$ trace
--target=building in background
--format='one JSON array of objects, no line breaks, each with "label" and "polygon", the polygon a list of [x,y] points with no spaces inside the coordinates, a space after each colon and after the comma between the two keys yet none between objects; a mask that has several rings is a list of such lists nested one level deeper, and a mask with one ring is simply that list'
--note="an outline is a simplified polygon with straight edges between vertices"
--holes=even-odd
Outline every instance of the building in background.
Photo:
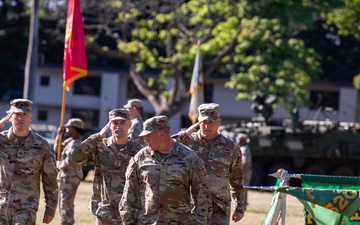
[{"label": "building in background", "polygon": [[[108,113],[111,109],[121,107],[127,103],[128,99],[139,98],[144,101],[144,114],[145,118],[149,117],[154,115],[154,110],[150,102],[142,96],[132,81],[127,69],[108,70],[104,69],[93,69],[89,68],[87,76],[72,83],[66,98],[66,102],[65,121],[71,118],[82,118],[85,123],[85,127],[89,129],[96,129],[105,125],[108,119]],[[313,83],[309,88],[311,99],[315,106],[318,100],[318,96],[322,95],[322,100],[317,106],[325,110],[322,111],[310,108],[303,108],[299,109],[299,120],[310,120],[312,119],[323,120],[327,117],[333,120],[345,122],[352,122],[359,121],[358,104],[359,100],[358,91],[350,84],[318,83]],[[38,68],[38,73],[35,80],[35,85],[33,113],[33,123],[40,124],[59,125],[61,109],[63,79],[61,66],[51,66],[43,65]],[[207,78],[205,81],[205,102],[215,102],[221,104],[223,124],[239,123],[241,121],[250,121],[257,116],[251,109],[252,100],[235,101],[235,97],[238,91],[224,88],[224,84],[228,79],[218,78]],[[171,128],[171,133],[175,133],[183,127],[188,127],[191,123],[188,117],[188,107],[185,107],[183,111],[170,118]],[[279,121],[292,118],[287,111],[281,107],[272,115],[272,120]],[[8,100],[0,100],[0,110],[5,113],[9,104]],[[326,110],[330,106],[334,111]]]}]

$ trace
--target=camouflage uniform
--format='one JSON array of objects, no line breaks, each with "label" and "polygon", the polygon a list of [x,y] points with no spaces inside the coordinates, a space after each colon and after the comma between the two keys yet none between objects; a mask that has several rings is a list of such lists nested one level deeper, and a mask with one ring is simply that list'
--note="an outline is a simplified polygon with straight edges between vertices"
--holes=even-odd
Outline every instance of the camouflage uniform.
[{"label": "camouflage uniform", "polygon": [[[243,186],[242,157],[239,145],[232,140],[217,132],[216,138],[209,144],[206,140],[201,137],[201,130],[193,133],[189,136],[186,136],[186,131],[181,131],[177,134],[172,136],[178,141],[193,149],[197,154],[205,163],[206,169],[209,177],[208,180],[208,185],[213,198],[213,212],[210,224],[229,224],[230,220],[231,204],[233,199],[235,212],[243,213],[245,208],[245,190]],[[207,104],[203,104],[198,107],[199,113],[199,121],[202,120],[218,121],[220,114],[219,104],[214,103]]]},{"label": "camouflage uniform", "polygon": [[143,129],[143,119],[141,116],[140,118],[136,118],[131,120],[132,122],[132,124],[130,128],[128,134],[129,132],[129,136],[132,140],[136,140],[138,141],[143,145],[145,144],[143,140],[143,138],[139,137],[139,135]]},{"label": "camouflage uniform", "polygon": [[252,173],[252,158],[250,149],[248,145],[246,145],[241,147],[240,147],[242,154],[242,166],[244,173],[244,185],[250,185]]},{"label": "camouflage uniform", "polygon": [[[241,166],[241,153],[238,145],[233,141],[220,134],[210,148],[208,147],[206,142],[200,138],[200,131],[194,133],[188,137],[185,136],[185,132],[181,131],[178,136],[178,140],[193,149],[205,163],[206,168],[208,175],[208,185],[213,197],[213,206],[215,210],[219,208],[230,218],[231,196],[235,201],[235,208],[237,211],[244,212],[244,207],[245,195],[243,187],[243,176]],[[224,224],[229,224],[229,222],[224,221]]]},{"label": "camouflage uniform", "polygon": [[[139,152],[134,158],[130,164],[126,176],[127,178],[123,195],[119,208],[121,216],[123,220],[123,225],[130,224],[197,224],[202,225],[207,224],[208,214],[208,196],[206,182],[206,171],[202,160],[197,157],[194,151],[179,143],[175,143],[173,150],[163,158],[157,151],[153,151],[146,147]],[[195,211],[191,213],[190,195],[196,203]]]},{"label": "camouflage uniform", "polygon": [[142,132],[143,128],[143,119],[141,116],[143,108],[143,104],[142,100],[138,99],[132,99],[128,100],[127,104],[123,106],[123,107],[127,109],[136,108],[136,115],[133,114],[134,112],[132,111],[132,120],[132,124],[129,130],[128,131],[129,137],[133,140],[139,141],[140,144],[145,145],[147,145],[146,144],[141,136],[140,138],[139,135]]},{"label": "camouflage uniform", "polygon": [[[75,223],[74,216],[74,201],[77,189],[82,179],[83,175],[82,166],[72,163],[60,169],[60,195],[59,204],[61,220],[63,225],[71,225]],[[69,157],[70,153],[81,143],[81,139],[79,135],[76,139],[71,137],[66,139],[62,143],[61,150],[62,148],[61,157],[61,161],[57,163],[62,165],[62,161]],[[54,149],[57,149],[57,142],[55,142]]]},{"label": "camouflage uniform", "polygon": [[143,146],[136,142],[131,141],[120,150],[118,150],[112,140],[112,137],[102,139],[99,133],[92,135],[80,144],[74,151],[71,156],[71,161],[85,165],[88,163],[94,163],[95,167],[95,175],[93,183],[93,195],[90,204],[90,209],[93,214],[97,216],[97,224],[117,224],[121,223],[118,207],[122,194],[125,182],[125,173],[130,160]]},{"label": "camouflage uniform", "polygon": [[32,130],[21,144],[14,135],[11,127],[10,129],[0,133],[1,144],[0,159],[1,168],[0,171],[0,224],[4,225],[11,224],[20,224],[35,225],[36,221],[36,213],[38,209],[40,193],[40,183],[42,182],[44,190],[44,194],[46,206],[45,213],[47,215],[54,216],[56,210],[58,198],[57,172],[56,167],[55,154],[46,140]]}]

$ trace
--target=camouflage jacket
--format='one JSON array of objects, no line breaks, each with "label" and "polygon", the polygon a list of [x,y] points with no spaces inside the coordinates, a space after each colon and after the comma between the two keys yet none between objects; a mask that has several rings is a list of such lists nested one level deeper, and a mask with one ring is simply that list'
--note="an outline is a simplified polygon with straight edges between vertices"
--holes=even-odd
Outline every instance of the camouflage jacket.
[{"label": "camouflage jacket", "polygon": [[139,134],[142,132],[143,128],[143,122],[144,122],[142,117],[138,118],[136,118],[131,120],[132,122],[132,124],[128,132],[129,136],[131,140],[139,141],[141,143],[139,144],[145,145],[143,138],[139,137]]},{"label": "camouflage jacket", "polygon": [[232,198],[235,203],[235,210],[238,212],[244,212],[245,202],[245,190],[243,186],[242,156],[239,145],[232,140],[219,133],[217,138],[210,148],[208,146],[205,140],[202,139],[200,135],[200,131],[192,133],[188,138],[185,134],[185,131],[180,131],[179,133],[173,136],[178,141],[184,144],[194,150],[200,158],[204,161],[209,178],[208,179],[208,184],[214,203],[218,205],[227,215],[230,215],[231,204]]},{"label": "camouflage jacket", "polygon": [[77,163],[84,165],[88,163],[93,163],[95,166],[95,174],[93,184],[93,195],[90,202],[91,212],[97,216],[112,221],[120,221],[120,217],[118,208],[124,187],[125,181],[125,173],[130,160],[143,146],[136,142],[131,141],[121,149],[118,150],[111,137],[102,139],[98,133],[92,135],[80,144],[72,153],[70,160]]},{"label": "camouflage jacket", "polygon": [[55,215],[58,199],[57,169],[56,168],[55,154],[46,140],[32,130],[22,143],[18,143],[12,132],[12,126],[10,129],[0,132],[0,163],[1,167],[0,172],[0,208],[27,209],[31,209],[38,210],[40,194],[40,185],[41,181],[44,191],[44,196],[46,205],[45,214],[51,216]]},{"label": "camouflage jacket", "polygon": [[[63,164],[62,161],[69,157],[69,156],[73,150],[74,149],[81,143],[81,139],[80,137],[76,138],[69,137],[62,142],[61,147],[61,158],[60,162],[57,162],[61,165],[64,165],[61,169],[60,172],[60,177],[74,176],[78,176],[82,180],[83,176],[82,166],[79,165],[75,163],[73,163],[65,165]],[[54,149],[55,151],[57,148],[57,142],[55,142]]]},{"label": "camouflage jacket", "polygon": [[[143,148],[133,159],[130,163],[126,175],[126,183],[122,199],[119,206],[120,213],[124,224],[199,224],[203,225],[207,223],[209,216],[210,199],[206,181],[207,176],[203,161],[196,155],[194,151],[183,145],[176,142],[174,147],[170,153],[162,157],[157,151],[153,151],[148,147]],[[190,203],[192,198],[194,202],[194,209]]]}]

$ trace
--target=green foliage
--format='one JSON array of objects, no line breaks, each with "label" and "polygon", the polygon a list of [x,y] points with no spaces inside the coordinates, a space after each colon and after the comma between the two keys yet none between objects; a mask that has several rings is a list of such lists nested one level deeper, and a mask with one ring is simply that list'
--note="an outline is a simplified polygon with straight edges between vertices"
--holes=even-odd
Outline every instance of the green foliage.
[{"label": "green foliage", "polygon": [[[143,79],[143,88],[156,99],[166,99],[168,107],[176,105],[171,96],[181,96],[180,101],[185,99],[185,93],[189,85],[197,48],[197,41],[201,39],[201,46],[205,77],[230,77],[225,86],[239,92],[237,99],[249,98],[253,92],[277,95],[280,103],[291,111],[295,107],[306,105],[308,100],[307,87],[310,81],[319,78],[325,79],[330,77],[334,80],[341,70],[352,76],[358,73],[359,44],[348,37],[344,40],[348,45],[336,46],[326,38],[329,32],[319,25],[320,15],[329,23],[336,24],[340,34],[360,38],[359,20],[360,0],[330,0],[326,1],[290,0],[286,1],[272,0],[247,0],[243,1],[227,0],[160,0],[124,1],[106,0],[102,1],[88,0],[80,0],[84,19],[88,47],[88,66],[122,66],[135,65],[135,72],[141,75],[138,79]],[[7,15],[0,18],[0,46],[5,55],[17,62],[25,62],[27,40],[28,12],[26,2],[17,0],[15,5],[6,0],[0,8],[2,15]],[[63,55],[63,35],[67,5],[67,1],[41,0],[39,50],[46,55],[47,62],[61,64]],[[142,76],[143,71],[157,71],[158,76],[152,77]],[[174,80],[173,86],[167,84],[171,76]],[[18,50],[11,51],[9,46]],[[15,15],[27,15],[19,18]],[[17,65],[11,62],[7,65]]]},{"label": "green foliage", "polygon": [[353,84],[355,88],[360,89],[360,74],[356,74],[358,75],[354,76]]},{"label": "green foliage", "polygon": [[339,29],[338,33],[344,36],[353,35],[358,39],[360,40],[360,0],[344,0],[343,3],[331,11],[327,13],[322,13],[322,16],[326,19],[329,24],[336,24],[337,28]]}]

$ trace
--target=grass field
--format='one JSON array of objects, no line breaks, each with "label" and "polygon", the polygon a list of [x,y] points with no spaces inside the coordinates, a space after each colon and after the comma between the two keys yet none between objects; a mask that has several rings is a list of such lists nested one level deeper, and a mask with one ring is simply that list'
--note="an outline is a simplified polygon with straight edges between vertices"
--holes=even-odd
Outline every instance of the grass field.
[{"label": "grass field", "polygon": [[[249,203],[245,216],[241,221],[237,223],[233,223],[232,225],[260,225],[265,216],[266,212],[271,204],[272,194],[268,192],[249,191]],[[92,185],[91,181],[92,177],[92,174],[89,174],[88,178],[80,184],[77,194],[75,202],[75,215],[76,225],[88,225],[95,224],[95,217],[89,212],[88,207],[90,197],[92,190]],[[303,216],[302,205],[295,197],[287,196],[286,220],[286,224],[297,225],[304,225]],[[44,211],[44,202],[43,199],[40,203],[39,211],[37,217],[37,225],[42,224],[42,220]],[[60,225],[61,222],[58,210],[54,219],[50,224],[55,225]]]}]

